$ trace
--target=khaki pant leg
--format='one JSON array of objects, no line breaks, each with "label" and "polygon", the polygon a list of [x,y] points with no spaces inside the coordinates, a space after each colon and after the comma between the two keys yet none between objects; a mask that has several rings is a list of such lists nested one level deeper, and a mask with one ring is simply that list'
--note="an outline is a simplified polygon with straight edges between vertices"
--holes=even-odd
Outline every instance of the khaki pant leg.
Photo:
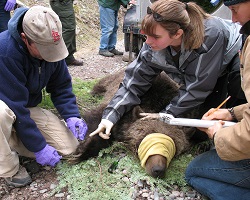
[{"label": "khaki pant leg", "polygon": [[[38,128],[44,137],[46,141],[49,145],[54,147],[58,152],[59,154],[63,156],[68,155],[74,152],[76,149],[79,143],[78,141],[67,127],[64,122],[59,119],[56,115],[49,111],[48,110],[37,107],[31,107],[33,108],[29,108],[30,112],[30,116],[35,122]],[[16,150],[19,154],[26,157],[35,158],[35,157],[34,153],[29,151],[23,144],[20,140],[15,133],[13,135],[12,133],[11,141],[10,141],[12,148]]]},{"label": "khaki pant leg", "polygon": [[37,126],[45,138],[48,144],[52,146],[57,150],[60,155],[68,155],[74,152],[76,149],[79,143],[72,133],[67,127],[64,122],[59,119],[56,115],[49,111],[38,107],[32,107],[34,108],[29,108],[31,114],[31,118],[36,122]]},{"label": "khaki pant leg", "polygon": [[[17,136],[15,131],[12,126],[15,120],[15,115],[11,109],[2,101],[0,99],[0,177],[10,177],[17,173],[19,166],[19,161],[18,154],[26,157],[35,158],[34,153],[29,151],[23,144]],[[77,139],[73,135],[70,130],[66,127],[65,123],[61,121],[58,117],[48,110],[42,109],[38,107],[33,107],[35,108],[30,108],[31,117],[36,123],[41,132],[49,145],[53,146],[58,152],[59,154],[64,156],[73,153],[76,149],[79,143]]]},{"label": "khaki pant leg", "polygon": [[15,114],[13,112],[4,102],[0,100],[0,177],[10,177],[17,173],[17,172],[19,168],[19,159],[17,153],[13,150],[9,144],[10,139],[11,141],[12,133],[12,126],[16,118]]}]

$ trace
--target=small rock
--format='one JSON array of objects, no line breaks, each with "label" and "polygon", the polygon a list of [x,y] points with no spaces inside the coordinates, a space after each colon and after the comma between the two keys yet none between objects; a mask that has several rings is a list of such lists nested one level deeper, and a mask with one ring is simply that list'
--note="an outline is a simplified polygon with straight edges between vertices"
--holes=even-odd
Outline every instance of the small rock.
[{"label": "small rock", "polygon": [[38,192],[42,194],[48,191],[47,189],[42,189],[44,190],[41,190]]},{"label": "small rock", "polygon": [[64,193],[57,193],[59,194],[55,194],[55,196],[56,198],[60,198],[64,197]]},{"label": "small rock", "polygon": [[172,193],[175,197],[179,197],[180,196],[180,192],[178,191],[172,191]]},{"label": "small rock", "polygon": [[142,193],[142,197],[146,198],[149,197],[149,193]]},{"label": "small rock", "polygon": [[53,184],[50,185],[50,189],[53,190],[55,187],[56,189],[56,184],[51,183]]},{"label": "small rock", "polygon": [[121,179],[125,182],[129,182],[129,178],[128,177],[124,177]]}]

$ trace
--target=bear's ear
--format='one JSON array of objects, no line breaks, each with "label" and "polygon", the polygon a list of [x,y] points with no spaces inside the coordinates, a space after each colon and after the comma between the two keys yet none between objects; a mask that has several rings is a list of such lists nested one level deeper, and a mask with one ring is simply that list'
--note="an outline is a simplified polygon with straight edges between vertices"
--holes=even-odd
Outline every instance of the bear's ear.
[{"label": "bear's ear", "polygon": [[91,92],[91,95],[94,96],[103,96],[104,94],[107,90],[106,89],[103,85],[98,84],[94,86]]},{"label": "bear's ear", "polygon": [[132,111],[132,120],[134,121],[140,118],[142,118],[142,116],[139,116],[141,115],[139,114],[144,112],[140,106],[138,105],[134,107]]}]

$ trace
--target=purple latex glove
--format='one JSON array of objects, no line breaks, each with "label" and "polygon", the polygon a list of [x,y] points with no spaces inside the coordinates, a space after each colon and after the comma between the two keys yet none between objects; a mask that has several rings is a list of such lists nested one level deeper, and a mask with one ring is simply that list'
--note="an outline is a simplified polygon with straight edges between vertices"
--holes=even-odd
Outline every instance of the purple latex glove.
[{"label": "purple latex glove", "polygon": [[7,0],[7,1],[4,8],[6,12],[7,11],[10,11],[14,9],[16,2],[16,0]]},{"label": "purple latex glove", "polygon": [[86,134],[88,129],[87,125],[84,120],[76,117],[71,117],[66,120],[67,126],[71,131],[73,134],[77,139],[84,140],[84,138]]},{"label": "purple latex glove", "polygon": [[62,157],[63,156],[60,156],[55,148],[47,144],[41,151],[35,153],[36,158],[36,162],[42,165],[42,166],[47,165],[49,165],[53,167],[59,162]]}]

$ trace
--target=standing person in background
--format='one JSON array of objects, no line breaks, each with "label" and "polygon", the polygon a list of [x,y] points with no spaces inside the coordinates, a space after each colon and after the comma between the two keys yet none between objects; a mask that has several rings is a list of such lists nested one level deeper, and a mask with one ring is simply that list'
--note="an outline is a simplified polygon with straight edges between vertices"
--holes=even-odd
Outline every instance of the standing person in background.
[{"label": "standing person in background", "polygon": [[116,47],[117,39],[117,33],[119,26],[118,16],[118,12],[120,8],[121,5],[125,6],[125,8],[128,3],[133,4],[135,4],[135,0],[98,0],[100,17],[101,35],[100,41],[99,54],[106,57],[112,57],[115,55],[123,55],[123,52],[118,51],[115,47]]},{"label": "standing person in background", "polygon": [[6,30],[7,30],[8,24],[8,22],[10,18],[10,11],[14,9],[16,2],[16,0],[1,0],[0,3],[0,33]]},{"label": "standing person in background", "polygon": [[247,103],[227,109],[220,109],[214,112],[214,108],[205,113],[202,119],[211,120],[215,119],[220,120],[234,121],[238,123],[234,125],[222,129],[223,121],[216,122],[212,127],[201,129],[206,132],[209,138],[213,140],[215,148],[196,157],[188,166],[186,170],[186,181],[199,192],[213,200],[250,200],[250,104],[250,35],[250,0],[225,0],[224,4],[229,7],[232,13],[232,18],[233,22],[242,24],[242,27],[240,33],[248,35],[241,52],[240,57],[241,79],[241,86],[245,94],[247,101]]},{"label": "standing person in background", "polygon": [[75,59],[74,55],[73,55],[76,51],[76,22],[74,9],[73,4],[73,0],[50,0],[50,6],[59,17],[62,24],[63,36],[64,41],[67,47],[69,54],[65,59],[67,65],[83,66],[83,61]]},{"label": "standing person in background", "polygon": [[[68,55],[68,51],[62,36],[62,25],[58,16],[51,8],[40,6],[34,6],[29,9],[24,7],[16,9],[14,15],[9,21],[8,26],[8,30],[0,33],[0,141],[0,177],[4,178],[8,185],[16,187],[21,187],[28,184],[32,181],[25,168],[19,164],[19,156],[35,158],[37,163],[54,167],[60,161],[62,157],[66,157],[75,151],[79,143],[78,140],[83,140],[88,129],[85,121],[81,118],[79,110],[76,102],[76,98],[72,91],[72,84],[71,77],[64,59]],[[42,100],[42,91],[45,87],[60,117],[67,123],[62,122],[58,117],[49,110],[43,109],[38,106]]]}]

